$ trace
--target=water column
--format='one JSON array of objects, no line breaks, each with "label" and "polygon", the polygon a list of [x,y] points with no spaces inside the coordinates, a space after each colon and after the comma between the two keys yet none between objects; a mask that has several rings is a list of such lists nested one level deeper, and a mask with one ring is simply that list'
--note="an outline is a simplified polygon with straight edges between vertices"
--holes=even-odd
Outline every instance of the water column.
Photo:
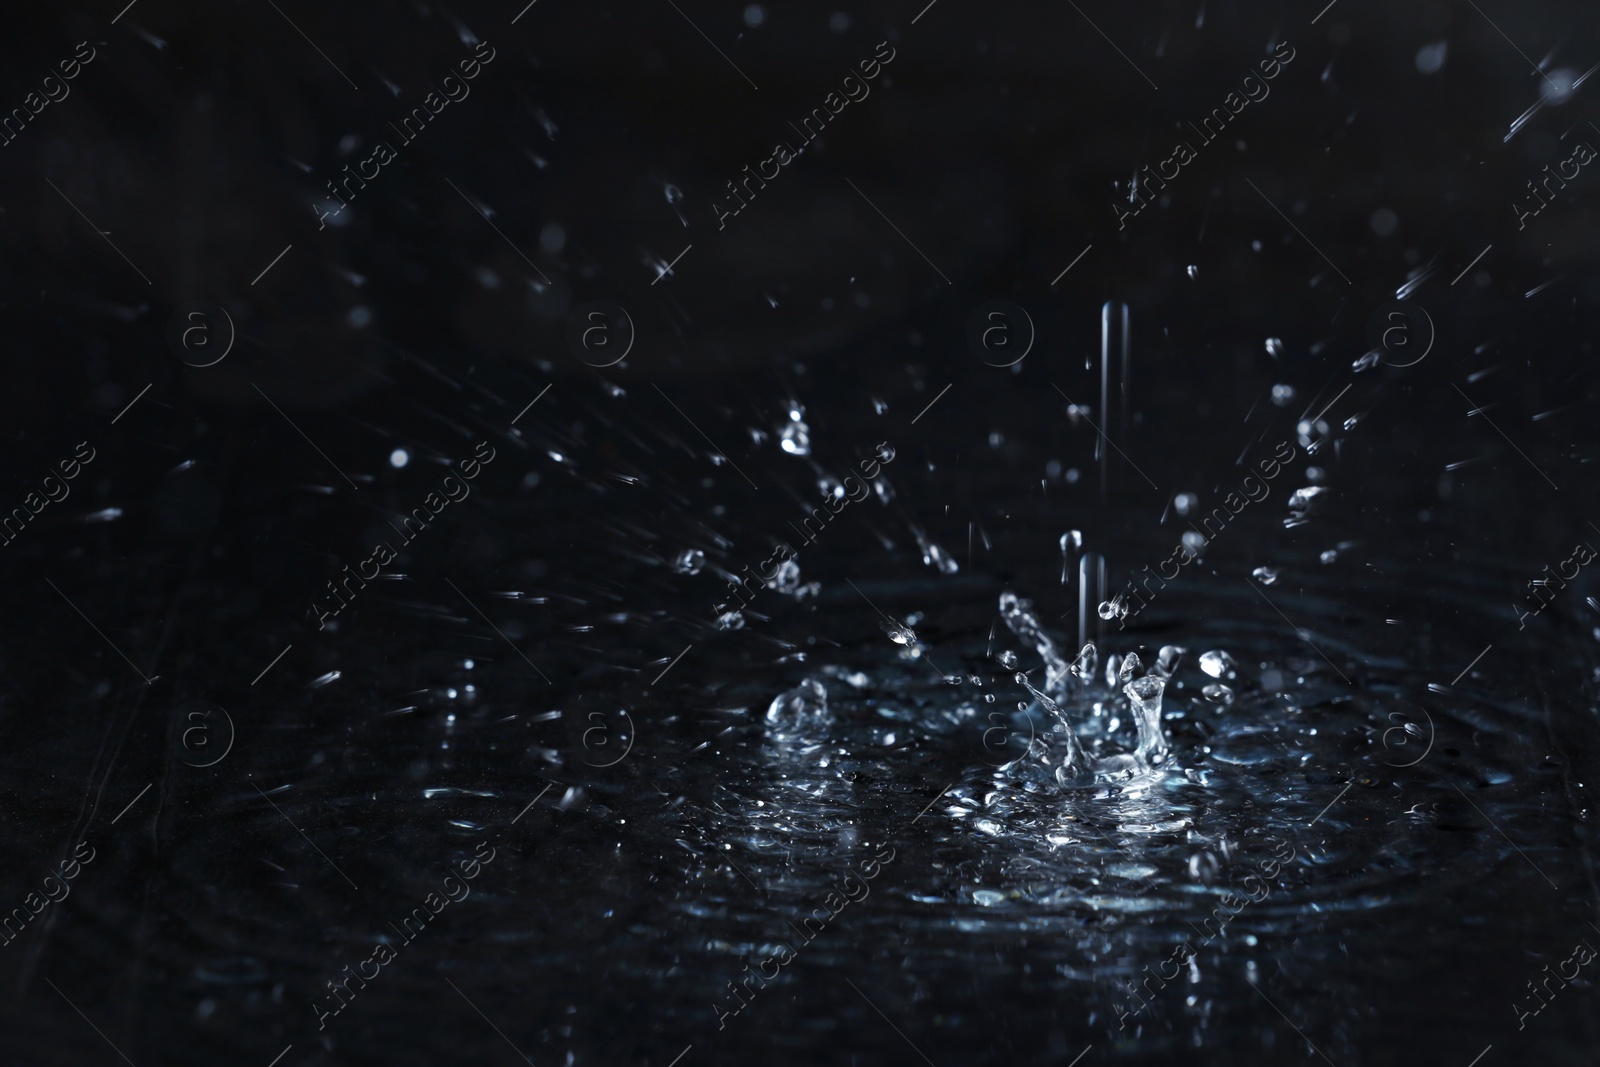
[{"label": "water column", "polygon": [[1129,310],[1125,303],[1107,300],[1102,309],[1101,368],[1101,388],[1098,421],[1103,436],[1097,435],[1097,453],[1099,457],[1102,506],[1108,501],[1110,443],[1126,450],[1128,435],[1128,403],[1130,367]]}]

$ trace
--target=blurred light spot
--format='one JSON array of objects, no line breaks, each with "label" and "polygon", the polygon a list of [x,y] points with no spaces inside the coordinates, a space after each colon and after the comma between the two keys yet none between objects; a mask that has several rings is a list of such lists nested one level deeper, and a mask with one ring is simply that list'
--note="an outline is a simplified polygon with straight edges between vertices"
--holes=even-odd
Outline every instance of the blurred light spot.
[{"label": "blurred light spot", "polygon": [[1541,99],[1548,104],[1557,105],[1564,103],[1573,93],[1578,74],[1570,68],[1562,68],[1551,72],[1542,79],[1540,85]]},{"label": "blurred light spot", "polygon": [[389,459],[391,466],[397,469],[404,468],[409,461],[409,454],[404,448],[397,448],[391,452]]},{"label": "blurred light spot", "polygon": [[1380,236],[1388,236],[1396,230],[1398,225],[1398,217],[1395,212],[1387,208],[1380,208],[1371,215],[1369,222],[1374,233]]},{"label": "blurred light spot", "polygon": [[754,28],[760,26],[765,20],[766,15],[763,7],[759,4],[750,4],[744,9],[743,18],[747,26]]},{"label": "blurred light spot", "polygon": [[1415,63],[1418,71],[1426,76],[1436,73],[1444,66],[1447,55],[1447,42],[1441,40],[1424,46],[1417,53]]}]

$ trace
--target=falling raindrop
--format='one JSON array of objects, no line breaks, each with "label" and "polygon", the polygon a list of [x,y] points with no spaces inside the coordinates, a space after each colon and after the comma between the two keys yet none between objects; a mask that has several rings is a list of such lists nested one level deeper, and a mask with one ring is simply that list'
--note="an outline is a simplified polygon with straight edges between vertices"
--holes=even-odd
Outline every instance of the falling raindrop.
[{"label": "falling raindrop", "polygon": [[1076,561],[1077,554],[1081,551],[1083,540],[1082,531],[1073,530],[1061,535],[1060,542],[1062,557],[1061,583],[1066,584]]}]

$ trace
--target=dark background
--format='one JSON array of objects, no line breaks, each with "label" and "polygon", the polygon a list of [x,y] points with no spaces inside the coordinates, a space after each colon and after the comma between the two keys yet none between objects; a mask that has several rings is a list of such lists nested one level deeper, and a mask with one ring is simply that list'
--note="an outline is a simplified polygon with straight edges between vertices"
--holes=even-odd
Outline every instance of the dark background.
[{"label": "dark background", "polygon": [[[472,1063],[628,1063],[790,1061],[958,1062],[1067,1063],[1085,1047],[1133,1062],[1303,1062],[1308,1048],[1238,980],[1214,991],[1216,1016],[1121,1034],[1109,1009],[1049,983],[1030,916],[977,931],[912,905],[937,845],[891,865],[893,910],[807,957],[816,972],[719,1035],[706,1005],[772,935],[721,896],[749,888],[714,862],[718,793],[764,762],[735,706],[761,711],[805,654],[887,658],[875,607],[929,615],[927,638],[982,643],[998,591],[1030,592],[1070,645],[1077,595],[1058,580],[1064,530],[1107,556],[1113,587],[1171,553],[1180,491],[1210,510],[1278,441],[1316,440],[1326,493],[1307,527],[1282,524],[1306,459],[1218,540],[1195,583],[1169,594],[1134,630],[1151,652],[1188,626],[1221,635],[1283,625],[1240,585],[1255,566],[1282,566],[1286,615],[1335,637],[1340,664],[1403,672],[1417,694],[1477,662],[1504,718],[1460,712],[1456,756],[1511,767],[1539,870],[1475,885],[1468,860],[1401,863],[1367,896],[1355,877],[1274,917],[1284,942],[1326,910],[1390,909],[1278,960],[1279,1004],[1336,1064],[1496,1061],[1594,1062],[1594,984],[1584,979],[1520,1036],[1504,1002],[1598,920],[1587,780],[1595,768],[1593,575],[1587,570],[1523,631],[1512,603],[1581,539],[1600,545],[1594,482],[1595,163],[1519,231],[1527,181],[1600,136],[1590,83],[1513,125],[1547,91],[1600,64],[1595,11],[1583,4],[1148,4],[828,6],[656,4],[191,4],[16,12],[0,45],[0,108],[14,108],[85,39],[97,57],[0,152],[1,486],[12,509],[84,440],[97,458],[0,553],[10,620],[0,637],[0,783],[9,909],[86,839],[99,855],[4,953],[1,1035],[28,1062],[246,1063]],[[882,441],[893,446],[892,499],[853,504],[800,558],[809,602],[767,593],[742,631],[716,629],[717,570],[753,565]],[[505,856],[323,1036],[305,1002],[486,838]],[[865,842],[895,837],[946,782],[919,755],[882,796],[869,774],[789,852],[842,871],[839,819]],[[309,607],[483,440],[497,459],[326,631]],[[884,40],[897,54],[859,101],[720,231],[713,203]],[[1296,58],[1126,229],[1112,206],[1251,70],[1285,40]],[[1038,334],[1028,358],[1009,370],[987,365],[966,341],[973,311],[995,298],[1025,307]],[[574,307],[598,299],[625,307],[637,337],[614,367],[570,343]],[[1101,307],[1128,305],[1133,353],[1125,406],[1100,409]],[[496,56],[411,145],[389,129],[481,42]],[[1437,337],[1423,360],[1384,346],[1372,322],[1408,282]],[[399,153],[332,225],[317,230],[324,183],[383,140]],[[590,710],[629,708],[642,751],[607,776],[585,730]],[[235,342],[214,366],[177,340],[192,302],[227,310]],[[188,701],[225,707],[238,736],[222,761],[200,769]],[[1454,798],[1426,852],[1449,855],[1440,835],[1500,840]],[[797,457],[777,443],[797,404],[814,450]],[[1320,861],[1345,873],[1382,863],[1353,846]],[[925,563],[920,535],[960,565],[948,575]],[[746,858],[763,895],[789,876]],[[669,566],[686,549],[709,558],[695,576]],[[1118,441],[1102,484],[1099,428]],[[855,975],[875,1007],[831,982]],[[1077,957],[1073,981],[1112,960]]]}]

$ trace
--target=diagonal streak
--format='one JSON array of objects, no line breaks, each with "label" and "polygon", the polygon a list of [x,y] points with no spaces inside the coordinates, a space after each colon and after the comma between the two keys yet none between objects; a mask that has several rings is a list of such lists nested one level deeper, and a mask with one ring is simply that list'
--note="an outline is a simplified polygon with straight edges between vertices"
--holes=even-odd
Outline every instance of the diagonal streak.
[{"label": "diagonal streak", "polygon": [[89,223],[102,238],[106,240],[108,244],[116,250],[121,257],[149,284],[153,284],[148,277],[146,277],[140,269],[113,243],[107,235],[107,231],[100,231],[88,217],[64,193],[47,178],[45,180],[50,184],[75,211]]},{"label": "diagonal streak", "polygon": [[1246,584],[1256,591],[1284,620],[1299,637],[1307,642],[1347,683],[1353,685],[1349,678],[1312,642],[1303,630],[1295,625],[1266,595],[1256,584],[1246,580]]},{"label": "diagonal streak", "polygon": [[1505,39],[1530,65],[1548,84],[1560,94],[1560,90],[1543,71],[1538,64],[1534,63],[1509,36],[1504,33],[1473,0],[1468,0],[1469,4]]},{"label": "diagonal streak", "polygon": [[731,66],[759,92],[759,87],[723,52],[709,36],[682,11],[673,0],[668,0],[669,4],[694,28],[722,57]]},{"label": "diagonal streak", "polygon": [[452,181],[446,177],[447,183],[483,217],[496,232],[537,272],[547,285],[553,284],[540,268],[495,224],[487,213],[475,203]]},{"label": "diagonal streak", "polygon": [[353,489],[360,490],[356,485],[315,443],[261,389],[252,382],[252,386],[308,443],[330,464]]},{"label": "diagonal streak", "polygon": [[89,617],[70,600],[50,579],[46,578],[47,583],[83,617],[96,632],[144,679],[147,684],[151,684],[153,680],[148,677],[99,629]]},{"label": "diagonal streak", "polygon": [[933,262],[910,239],[907,235],[852,182],[846,177],[847,183],[882,217],[890,224],[903,239],[927,262],[933,267],[948,284],[953,284]]},{"label": "diagonal streak", "polygon": [[1159,492],[1159,487],[1132,461],[1130,457],[1103,432],[1097,426],[1070,397],[1055,384],[1051,382],[1053,388],[1064,397],[1071,406],[1090,424],[1106,443],[1116,450],[1149,484]]},{"label": "diagonal streak", "polygon": [[359,87],[323,52],[321,48],[294,23],[272,0],[267,0],[270,5],[310,44],[339,74],[359,92]]},{"label": "diagonal streak", "polygon": [[252,785],[275,811],[279,813],[332,867],[348,882],[359,891],[359,887],[318,847],[313,840],[286,815],[253,781]]},{"label": "diagonal streak", "polygon": [[486,1014],[459,989],[449,978],[445,977],[446,982],[495,1030],[518,1055],[531,1065],[533,1063],[532,1059],[522,1052]]},{"label": "diagonal streak", "polygon": [[1256,986],[1254,982],[1247,979],[1247,981],[1269,1005],[1273,1007],[1289,1024],[1324,1060],[1330,1064],[1330,1067],[1334,1067],[1333,1063],[1293,1022],[1289,1017]]},{"label": "diagonal streak", "polygon": [[1247,177],[1246,180],[1251,186],[1295,231],[1311,247],[1345,280],[1347,284],[1352,284],[1348,278],[1327,255],[1306,236],[1276,205],[1252,182]]},{"label": "diagonal streak", "polygon": [[1478,414],[1518,452],[1551,486],[1559,492],[1559,488],[1500,428],[1488,418],[1486,412],[1482,407],[1478,407],[1464,391],[1452,383],[1452,385],[1474,408],[1469,414]]},{"label": "diagonal streak", "polygon": [[935,1067],[932,1061],[890,1020],[888,1016],[884,1013],[852,982],[847,977],[845,981],[853,987],[863,998],[893,1028],[931,1067]]},{"label": "diagonal streak", "polygon": [[1091,20],[1076,4],[1069,0],[1074,9],[1120,54],[1145,80],[1151,84],[1153,89],[1159,91],[1159,87],[1132,61],[1122,49]]},{"label": "diagonal streak", "polygon": [[132,1062],[88,1017],[88,1016],[81,1011],[50,979],[46,978],[46,982],[89,1024],[118,1054],[122,1058],[132,1067],[134,1067]]},{"label": "diagonal streak", "polygon": [[477,605],[448,578],[445,578],[447,582],[484,620],[492,628],[531,666],[535,669],[546,682],[553,685],[543,671],[527,657],[507,635],[497,627]]},{"label": "diagonal streak", "polygon": [[1515,850],[1548,882],[1559,891],[1559,887],[1541,870],[1533,862],[1504,832],[1458,786],[1453,786],[1460,795],[1490,824],[1507,842]]},{"label": "diagonal streak", "polygon": [[726,460],[751,486],[759,491],[759,487],[724,453],[714,443],[671,399],[657,386],[652,383],[653,386],[663,397],[700,434],[719,456]]}]

